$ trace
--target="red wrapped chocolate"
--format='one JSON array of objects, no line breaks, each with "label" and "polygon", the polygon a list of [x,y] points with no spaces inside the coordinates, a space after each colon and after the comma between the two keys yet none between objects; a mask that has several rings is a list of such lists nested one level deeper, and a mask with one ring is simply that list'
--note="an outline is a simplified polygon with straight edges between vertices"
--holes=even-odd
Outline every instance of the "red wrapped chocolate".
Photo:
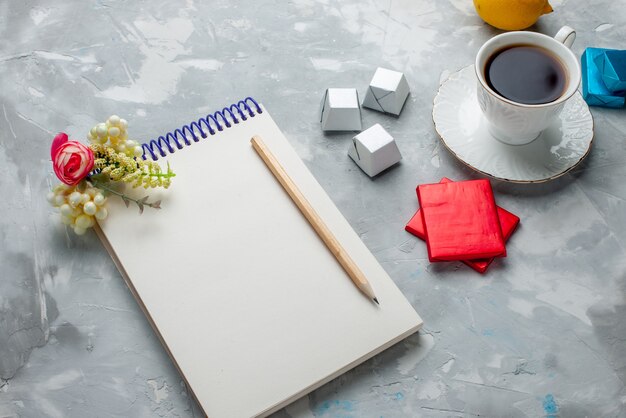
[{"label": "red wrapped chocolate", "polygon": [[425,233],[427,237],[428,255],[430,262],[466,260],[479,258],[502,257],[506,256],[504,240],[490,183],[485,179],[466,181],[419,185],[417,191]]},{"label": "red wrapped chocolate", "polygon": [[[496,207],[504,240],[507,241],[518,226],[520,220],[519,217],[504,209],[498,206]],[[423,221],[420,208],[406,225],[405,230],[411,233],[421,239],[426,240]],[[484,273],[493,261],[495,257],[480,259],[464,260],[460,260],[473,269],[480,273]],[[444,177],[439,183],[447,183],[452,182],[452,180]]]}]

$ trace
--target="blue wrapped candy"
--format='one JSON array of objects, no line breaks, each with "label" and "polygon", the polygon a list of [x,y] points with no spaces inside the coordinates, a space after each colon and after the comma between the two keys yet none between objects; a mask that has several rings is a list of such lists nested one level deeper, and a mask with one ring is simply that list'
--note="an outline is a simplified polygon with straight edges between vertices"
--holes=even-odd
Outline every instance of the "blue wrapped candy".
[{"label": "blue wrapped candy", "polygon": [[626,51],[616,50],[606,50],[605,52],[597,56],[594,61],[599,69],[603,81],[608,90],[614,94],[621,95],[623,96],[626,89]]},{"label": "blue wrapped candy", "polygon": [[602,79],[602,75],[595,61],[597,57],[601,56],[606,52],[611,50],[600,48],[587,48],[584,52],[581,58],[582,76],[583,97],[589,105],[599,106],[613,108],[617,108],[624,107],[625,103],[625,98],[623,92],[621,95],[613,93],[609,90]]}]

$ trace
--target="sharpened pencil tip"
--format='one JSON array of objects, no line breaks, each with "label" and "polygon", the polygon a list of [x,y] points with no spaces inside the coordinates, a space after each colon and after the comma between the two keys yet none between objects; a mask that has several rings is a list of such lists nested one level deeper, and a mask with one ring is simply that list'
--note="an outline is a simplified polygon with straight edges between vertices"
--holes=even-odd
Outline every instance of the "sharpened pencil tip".
[{"label": "sharpened pencil tip", "polygon": [[381,305],[380,304],[377,298],[375,297],[374,296],[373,300],[377,305]]}]

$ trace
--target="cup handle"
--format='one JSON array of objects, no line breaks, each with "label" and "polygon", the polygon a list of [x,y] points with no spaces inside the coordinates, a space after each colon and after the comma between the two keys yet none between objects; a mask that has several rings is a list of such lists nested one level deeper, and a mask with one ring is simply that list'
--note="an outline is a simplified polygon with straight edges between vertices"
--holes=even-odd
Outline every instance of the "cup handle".
[{"label": "cup handle", "polygon": [[576,31],[569,26],[563,26],[557,33],[554,37],[556,40],[562,43],[570,49],[575,40],[576,36]]}]

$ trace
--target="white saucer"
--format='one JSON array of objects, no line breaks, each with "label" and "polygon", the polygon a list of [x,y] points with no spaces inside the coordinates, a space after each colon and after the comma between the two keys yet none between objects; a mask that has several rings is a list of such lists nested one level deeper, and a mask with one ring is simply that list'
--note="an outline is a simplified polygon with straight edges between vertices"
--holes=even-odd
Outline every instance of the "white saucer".
[{"label": "white saucer", "polygon": [[593,118],[586,103],[578,91],[567,101],[560,117],[535,140],[528,144],[515,146],[502,143],[493,137],[487,129],[487,123],[479,106],[476,96],[477,81],[473,64],[451,75],[441,86],[434,100],[433,111],[433,121],[443,143],[450,152],[462,162],[475,170],[494,178],[508,182],[527,183],[543,182],[554,179],[568,172],[580,163],[590,151],[593,138]]}]

